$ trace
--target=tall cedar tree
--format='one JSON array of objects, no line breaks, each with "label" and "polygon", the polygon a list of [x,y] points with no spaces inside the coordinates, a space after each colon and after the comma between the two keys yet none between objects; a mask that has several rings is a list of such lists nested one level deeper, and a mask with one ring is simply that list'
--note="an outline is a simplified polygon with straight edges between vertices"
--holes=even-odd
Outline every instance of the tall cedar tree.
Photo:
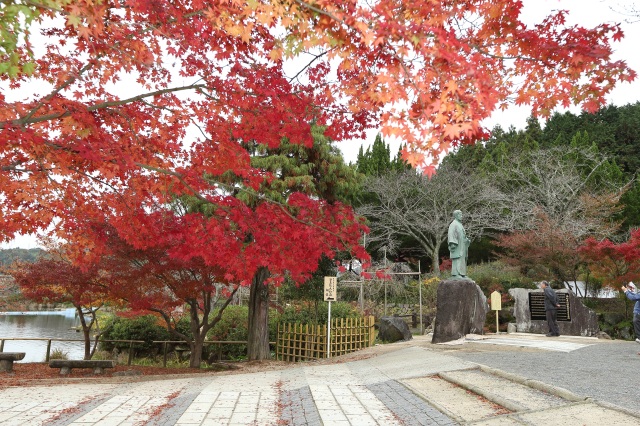
[{"label": "tall cedar tree", "polygon": [[382,134],[378,134],[375,139],[373,145],[364,152],[361,146],[356,161],[356,165],[358,172],[368,176],[378,176],[393,171],[399,172],[406,169],[408,166],[402,159],[400,151],[392,160],[389,144],[385,143],[381,135]]},{"label": "tall cedar tree", "polygon": [[[358,246],[358,241],[366,228],[358,224],[356,218],[341,213],[332,218],[330,211],[336,209],[348,212],[339,200],[347,199],[358,183],[358,175],[353,168],[345,164],[339,151],[324,134],[325,128],[313,125],[312,132],[314,143],[309,147],[284,141],[279,147],[272,147],[253,143],[244,145],[251,156],[251,166],[265,173],[266,177],[257,189],[242,187],[237,177],[228,172],[220,182],[254,212],[267,208],[283,206],[291,199],[303,195],[324,201],[328,207],[326,219],[343,231],[342,237],[336,239],[330,228],[325,228],[319,220],[314,232],[313,224],[301,219],[301,227],[309,226],[312,235],[296,244],[290,239],[296,236],[273,223],[265,223],[268,232],[275,232],[278,238],[270,237],[271,244],[260,241],[257,234],[250,232],[244,235],[243,243],[246,250],[258,247],[259,265],[251,281],[249,303],[248,359],[264,359],[269,357],[268,328],[269,287],[266,280],[271,277],[279,284],[289,275],[298,286],[308,278],[323,257],[333,258],[336,250],[356,251],[360,257],[368,257],[363,249]],[[192,208],[207,214],[211,212],[209,204],[192,200]],[[306,271],[296,276],[291,274],[302,267]],[[298,263],[294,268],[289,263]]]}]

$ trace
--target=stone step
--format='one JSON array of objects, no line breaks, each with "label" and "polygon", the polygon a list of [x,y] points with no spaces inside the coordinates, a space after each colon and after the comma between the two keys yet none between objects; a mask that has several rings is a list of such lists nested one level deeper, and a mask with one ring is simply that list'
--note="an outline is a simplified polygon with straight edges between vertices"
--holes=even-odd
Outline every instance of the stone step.
[{"label": "stone step", "polygon": [[442,378],[437,376],[429,376],[402,380],[402,383],[433,406],[449,417],[460,423],[465,423],[494,417],[510,413],[510,411],[484,398]]},{"label": "stone step", "polygon": [[460,423],[469,423],[514,424],[516,414],[535,412],[542,409],[559,408],[578,403],[583,403],[585,399],[563,389],[552,387],[540,382],[527,379],[483,366],[479,368],[442,372],[437,375],[403,380],[403,384],[442,412]]},{"label": "stone step", "polygon": [[552,407],[566,404],[572,401],[553,394],[530,386],[527,382],[517,381],[490,373],[481,369],[472,369],[439,373],[441,378],[483,397],[513,412],[519,412],[539,409],[543,407]]},{"label": "stone step", "polygon": [[475,420],[460,422],[477,426],[515,426],[525,424],[561,424],[565,426],[600,426],[605,418],[605,424],[628,426],[640,424],[640,419],[634,414],[625,409],[582,397],[564,389],[481,365],[478,369],[459,370],[439,373],[438,377],[475,395],[479,396],[496,407],[496,415]]}]

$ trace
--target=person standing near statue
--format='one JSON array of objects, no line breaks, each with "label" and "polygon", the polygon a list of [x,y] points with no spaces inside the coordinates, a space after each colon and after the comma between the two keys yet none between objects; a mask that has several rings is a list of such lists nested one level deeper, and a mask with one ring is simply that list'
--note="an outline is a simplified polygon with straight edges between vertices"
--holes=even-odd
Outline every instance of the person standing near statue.
[{"label": "person standing near statue", "polygon": [[559,327],[557,323],[557,309],[560,307],[557,296],[555,292],[549,285],[548,281],[542,281],[540,284],[540,288],[544,291],[544,302],[546,318],[548,323],[549,333],[545,336],[551,337],[555,337],[560,336]]},{"label": "person standing near statue", "polygon": [[635,302],[633,312],[633,322],[634,332],[636,337],[635,341],[640,344],[640,293],[638,293],[635,285],[633,282],[629,282],[627,286],[622,286],[622,289],[628,299]]},{"label": "person standing near statue", "polygon": [[452,213],[454,218],[449,226],[448,233],[448,246],[452,262],[451,279],[455,279],[470,280],[467,276],[467,266],[468,248],[470,244],[470,240],[466,236],[464,228],[461,222],[462,220],[462,213],[460,210],[456,210]]}]

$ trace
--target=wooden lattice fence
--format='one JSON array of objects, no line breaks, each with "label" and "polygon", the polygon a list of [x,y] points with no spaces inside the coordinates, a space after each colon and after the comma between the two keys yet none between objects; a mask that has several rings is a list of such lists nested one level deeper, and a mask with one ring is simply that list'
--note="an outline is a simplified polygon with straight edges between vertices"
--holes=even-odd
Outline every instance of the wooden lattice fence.
[{"label": "wooden lattice fence", "polygon": [[[324,358],[328,356],[327,343],[327,326],[302,324],[280,323],[278,327],[276,350],[276,359],[293,362]],[[375,338],[374,319],[373,315],[362,318],[343,318],[332,320],[331,329],[331,356],[338,356],[359,350],[373,345]]]}]

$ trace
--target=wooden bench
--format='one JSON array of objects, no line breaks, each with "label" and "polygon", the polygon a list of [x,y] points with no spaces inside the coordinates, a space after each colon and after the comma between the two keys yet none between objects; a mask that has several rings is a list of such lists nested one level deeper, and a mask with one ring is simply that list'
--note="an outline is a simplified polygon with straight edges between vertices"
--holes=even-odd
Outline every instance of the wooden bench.
[{"label": "wooden bench", "polygon": [[60,368],[60,374],[65,375],[70,374],[73,368],[92,368],[95,375],[96,374],[102,374],[106,368],[115,368],[116,362],[112,360],[61,360],[57,359],[49,361],[49,366],[52,368]]},{"label": "wooden bench", "polygon": [[13,362],[24,359],[26,353],[20,352],[0,352],[0,372],[13,372]]}]

